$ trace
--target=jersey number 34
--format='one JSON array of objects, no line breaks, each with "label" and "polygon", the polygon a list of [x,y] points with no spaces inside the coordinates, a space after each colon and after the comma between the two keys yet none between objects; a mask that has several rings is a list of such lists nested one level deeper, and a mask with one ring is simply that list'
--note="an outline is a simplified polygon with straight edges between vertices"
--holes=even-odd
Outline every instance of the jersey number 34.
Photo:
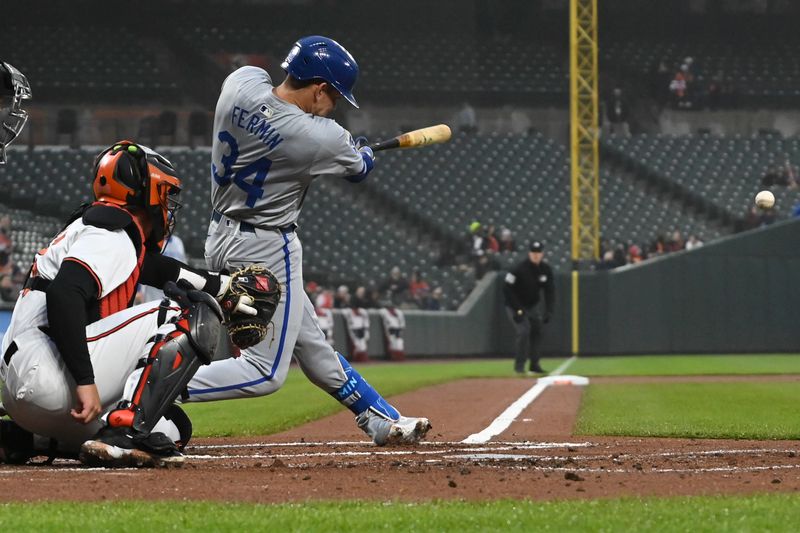
[{"label": "jersey number 34", "polygon": [[[227,131],[221,131],[218,135],[219,141],[228,145],[230,154],[221,156],[222,172],[221,176],[216,164],[212,163],[212,176],[215,182],[221,187],[225,187],[233,183],[247,194],[246,206],[254,207],[257,200],[262,197],[264,184],[272,162],[269,158],[263,157],[245,166],[234,172],[233,168],[239,156],[239,147],[234,137]],[[252,183],[247,183],[246,178],[253,175]]]}]

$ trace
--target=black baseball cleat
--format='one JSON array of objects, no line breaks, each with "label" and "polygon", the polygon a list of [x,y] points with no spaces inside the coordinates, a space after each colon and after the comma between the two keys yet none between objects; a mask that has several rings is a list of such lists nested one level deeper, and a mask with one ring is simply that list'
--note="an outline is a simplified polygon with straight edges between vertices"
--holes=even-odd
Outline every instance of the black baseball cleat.
[{"label": "black baseball cleat", "polygon": [[181,466],[186,458],[178,449],[174,442],[162,433],[151,433],[145,436],[131,435],[129,428],[118,428],[104,427],[96,434],[94,438],[83,443],[80,450],[79,459],[85,465],[95,467],[118,468],[132,467],[139,468],[170,467]]},{"label": "black baseball cleat", "polygon": [[543,369],[540,365],[535,365],[530,368],[529,373],[546,374],[547,374],[547,371]]},{"label": "black baseball cleat", "polygon": [[19,465],[27,463],[30,459],[38,455],[34,450],[33,443],[33,434],[22,428],[14,422],[10,420],[0,420],[0,463],[15,464]]}]

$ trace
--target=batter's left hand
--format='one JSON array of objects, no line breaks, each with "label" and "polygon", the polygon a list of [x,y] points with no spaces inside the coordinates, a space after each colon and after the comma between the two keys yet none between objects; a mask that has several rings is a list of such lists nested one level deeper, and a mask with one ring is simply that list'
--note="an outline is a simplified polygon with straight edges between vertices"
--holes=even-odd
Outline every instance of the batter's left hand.
[{"label": "batter's left hand", "polygon": [[77,406],[70,411],[71,416],[77,421],[84,424],[88,424],[98,417],[102,411],[102,404],[100,399],[98,390],[95,384],[81,385],[76,387],[77,402]]}]

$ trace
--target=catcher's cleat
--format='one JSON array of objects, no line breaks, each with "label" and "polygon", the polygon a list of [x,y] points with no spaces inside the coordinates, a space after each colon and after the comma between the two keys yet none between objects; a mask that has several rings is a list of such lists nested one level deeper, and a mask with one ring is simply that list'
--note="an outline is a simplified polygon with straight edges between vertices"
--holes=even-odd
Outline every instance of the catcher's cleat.
[{"label": "catcher's cleat", "polygon": [[402,416],[396,421],[389,420],[375,415],[370,416],[371,412],[361,413],[357,419],[359,426],[372,437],[374,443],[379,446],[392,445],[415,444],[423,439],[432,426],[427,418],[406,417]]},{"label": "catcher's cleat", "polygon": [[178,449],[174,442],[162,433],[151,433],[145,437],[132,436],[126,428],[119,428],[103,427],[94,438],[82,444],[79,456],[80,461],[87,466],[111,468],[130,467],[143,468],[182,466],[185,457]]},{"label": "catcher's cleat", "polygon": [[34,451],[33,442],[33,434],[23,429],[14,422],[10,420],[0,420],[0,463],[15,464],[21,465],[26,463],[32,458],[39,454]]}]

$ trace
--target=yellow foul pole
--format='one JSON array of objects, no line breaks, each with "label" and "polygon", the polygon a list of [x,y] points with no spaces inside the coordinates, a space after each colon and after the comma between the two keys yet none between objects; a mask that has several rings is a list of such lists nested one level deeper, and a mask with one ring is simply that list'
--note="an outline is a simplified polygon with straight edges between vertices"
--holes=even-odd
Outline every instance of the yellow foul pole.
[{"label": "yellow foul pole", "polygon": [[570,0],[570,93],[571,151],[572,258],[573,262],[572,283],[572,351],[574,356],[579,354],[579,268],[582,262],[597,259],[599,254],[599,197],[598,104],[597,74],[598,70],[597,23],[597,0]]}]

